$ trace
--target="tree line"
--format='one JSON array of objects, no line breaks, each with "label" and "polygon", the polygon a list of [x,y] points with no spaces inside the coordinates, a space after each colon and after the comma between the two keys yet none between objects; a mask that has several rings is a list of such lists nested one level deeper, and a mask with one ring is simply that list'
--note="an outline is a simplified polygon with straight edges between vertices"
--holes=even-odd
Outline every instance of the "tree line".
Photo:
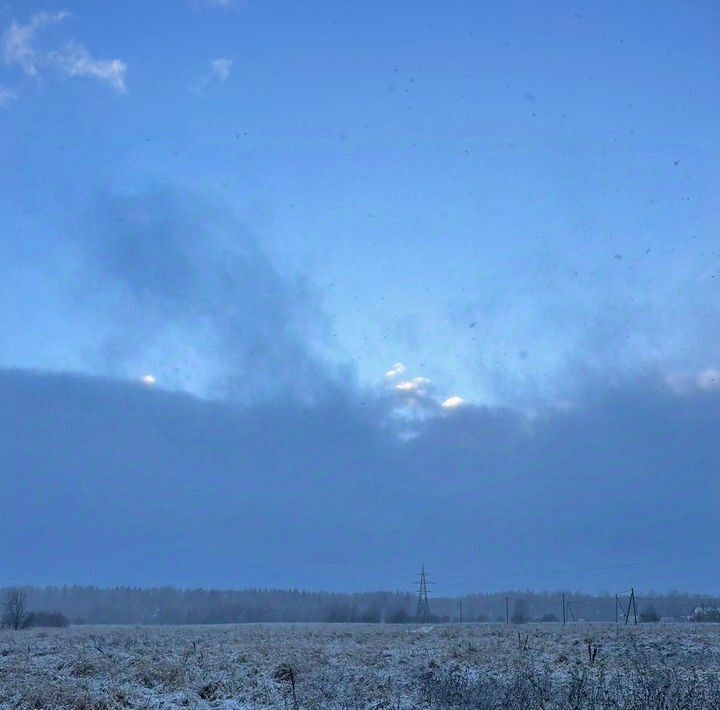
[{"label": "tree line", "polygon": [[[411,592],[383,592],[337,593],[298,590],[260,589],[230,590],[126,587],[104,588],[88,586],[52,586],[48,587],[28,587],[0,590],[3,600],[3,625],[15,628],[32,625],[95,624],[199,624],[265,622],[321,622],[404,623],[416,621],[417,596]],[[430,598],[430,622],[504,622],[559,621],[562,617],[562,593],[513,592]],[[678,593],[638,597],[640,621],[663,619],[686,619],[695,606],[713,603],[700,595]],[[613,621],[615,617],[615,595],[566,594],[575,621]]]}]

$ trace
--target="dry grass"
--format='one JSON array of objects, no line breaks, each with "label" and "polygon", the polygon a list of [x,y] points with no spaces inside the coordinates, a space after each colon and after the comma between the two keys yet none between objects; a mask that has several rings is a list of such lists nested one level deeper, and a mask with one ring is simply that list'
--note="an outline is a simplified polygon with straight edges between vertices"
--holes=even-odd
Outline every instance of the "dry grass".
[{"label": "dry grass", "polygon": [[169,708],[173,707],[381,709],[428,708],[609,708],[685,710],[720,707],[720,626],[658,625],[617,630],[612,626],[567,626],[548,624],[523,627],[519,637],[516,628],[490,624],[418,627],[370,625],[259,625],[200,627],[82,627],[40,632],[0,632],[0,707],[7,708]]}]

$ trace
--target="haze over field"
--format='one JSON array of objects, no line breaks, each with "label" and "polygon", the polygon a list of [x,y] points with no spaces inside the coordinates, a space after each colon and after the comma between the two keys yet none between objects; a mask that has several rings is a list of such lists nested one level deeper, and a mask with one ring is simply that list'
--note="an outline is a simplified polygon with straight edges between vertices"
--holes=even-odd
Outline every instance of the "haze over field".
[{"label": "haze over field", "polygon": [[596,9],[563,1],[366,3],[188,0],[169,4],[56,2],[5,2],[0,11],[0,533],[4,548],[0,583],[291,587],[334,590],[409,589],[421,562],[432,571],[440,595],[511,588],[678,589],[719,594],[720,432],[720,252],[718,234],[720,15],[718,3],[609,2]]}]

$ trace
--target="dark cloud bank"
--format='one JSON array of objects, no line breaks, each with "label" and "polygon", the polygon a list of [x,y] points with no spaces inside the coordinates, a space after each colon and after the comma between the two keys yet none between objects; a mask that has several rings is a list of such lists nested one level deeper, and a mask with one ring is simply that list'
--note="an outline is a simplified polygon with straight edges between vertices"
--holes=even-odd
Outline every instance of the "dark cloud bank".
[{"label": "dark cloud bank", "polygon": [[537,571],[569,570],[648,559],[692,555],[717,548],[720,394],[704,391],[680,394],[649,382],[597,391],[571,409],[548,411],[533,420],[512,412],[469,407],[426,420],[414,440],[401,442],[392,428],[380,424],[384,400],[361,402],[335,393],[308,405],[284,398],[253,407],[208,401],[119,381],[6,370],[0,374],[0,467],[0,533],[5,550],[1,572],[7,582],[253,586],[289,586],[342,589],[406,586],[421,561],[433,568],[445,592],[515,586],[622,587],[652,578],[656,587],[711,586],[713,559],[666,563],[663,583],[654,567],[535,577]]},{"label": "dark cloud bank", "polygon": [[[718,548],[720,389],[670,388],[659,378],[620,380],[577,395],[571,407],[540,409],[532,419],[515,411],[466,406],[447,412],[424,401],[425,417],[412,422],[417,436],[404,442],[398,435],[397,399],[384,392],[364,392],[348,375],[329,368],[311,347],[324,325],[310,288],[280,275],[256,243],[225,213],[210,208],[194,194],[162,190],[138,196],[101,198],[73,238],[55,246],[81,265],[74,273],[78,321],[98,324],[99,377],[0,369],[0,536],[4,551],[0,572],[3,583],[168,584],[234,587],[271,586],[340,589],[409,588],[421,562],[433,570],[441,594],[512,587],[606,589],[649,586],[699,589],[715,584],[714,559],[701,556]],[[200,398],[127,381],[128,362],[143,362],[169,343],[169,361],[182,361],[184,343],[194,351],[187,358],[211,375],[213,396]],[[623,568],[624,562],[677,558],[674,562]]]},{"label": "dark cloud bank", "polygon": [[249,401],[281,392],[309,400],[333,385],[329,367],[313,351],[313,344],[319,342],[327,326],[312,288],[302,279],[280,273],[253,236],[231,212],[192,191],[161,187],[138,194],[122,195],[107,193],[96,197],[85,214],[73,228],[73,237],[64,245],[81,266],[79,279],[69,286],[75,296],[77,321],[93,323],[99,336],[92,347],[94,370],[120,376],[138,367],[160,368],[163,381],[204,391],[218,397]]}]

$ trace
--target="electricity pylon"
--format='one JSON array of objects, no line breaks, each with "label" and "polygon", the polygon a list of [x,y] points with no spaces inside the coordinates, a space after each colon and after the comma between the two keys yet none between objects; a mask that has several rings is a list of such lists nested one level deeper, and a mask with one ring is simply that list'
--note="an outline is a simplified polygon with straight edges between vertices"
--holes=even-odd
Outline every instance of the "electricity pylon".
[{"label": "electricity pylon", "polygon": [[419,573],[418,600],[416,618],[424,623],[428,620],[430,613],[427,586],[427,578],[429,575],[425,572],[424,565],[422,565],[420,575]]}]

